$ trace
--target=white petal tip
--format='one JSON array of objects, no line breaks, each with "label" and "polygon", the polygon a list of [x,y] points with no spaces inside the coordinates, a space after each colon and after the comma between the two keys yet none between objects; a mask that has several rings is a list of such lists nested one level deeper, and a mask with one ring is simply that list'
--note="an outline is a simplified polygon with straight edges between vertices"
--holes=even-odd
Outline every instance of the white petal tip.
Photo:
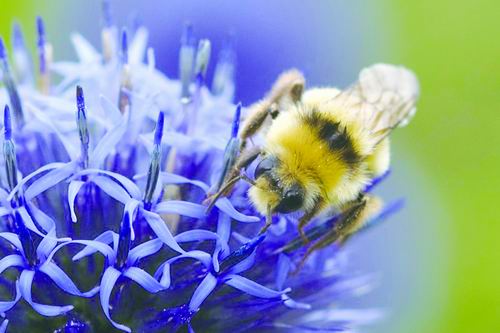
[{"label": "white petal tip", "polygon": [[63,313],[65,313],[73,310],[74,308],[74,306],[72,305],[67,306],[63,307]]}]

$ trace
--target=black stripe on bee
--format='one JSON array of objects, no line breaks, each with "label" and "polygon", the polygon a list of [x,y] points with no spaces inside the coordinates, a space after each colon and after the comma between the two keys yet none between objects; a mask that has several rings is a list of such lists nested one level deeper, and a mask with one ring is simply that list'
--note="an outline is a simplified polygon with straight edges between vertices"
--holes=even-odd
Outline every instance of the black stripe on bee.
[{"label": "black stripe on bee", "polygon": [[341,153],[344,160],[350,164],[355,164],[359,162],[361,158],[353,146],[352,141],[345,127],[341,126],[340,123],[321,117],[320,112],[311,112],[304,117],[304,122],[309,126],[317,131],[319,139],[327,143],[330,150]]}]

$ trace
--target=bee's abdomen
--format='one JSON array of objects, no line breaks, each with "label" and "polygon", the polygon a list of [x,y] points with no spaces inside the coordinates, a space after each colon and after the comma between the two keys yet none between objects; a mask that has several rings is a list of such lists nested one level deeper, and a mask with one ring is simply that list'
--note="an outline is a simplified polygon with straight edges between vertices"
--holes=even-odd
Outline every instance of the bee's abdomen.
[{"label": "bee's abdomen", "polygon": [[325,143],[334,154],[339,154],[346,163],[350,165],[358,164],[360,162],[361,158],[354,146],[351,138],[345,127],[341,126],[339,122],[324,116],[319,112],[314,111],[303,115],[302,120],[306,126],[310,127],[313,131],[317,133],[319,141]]}]

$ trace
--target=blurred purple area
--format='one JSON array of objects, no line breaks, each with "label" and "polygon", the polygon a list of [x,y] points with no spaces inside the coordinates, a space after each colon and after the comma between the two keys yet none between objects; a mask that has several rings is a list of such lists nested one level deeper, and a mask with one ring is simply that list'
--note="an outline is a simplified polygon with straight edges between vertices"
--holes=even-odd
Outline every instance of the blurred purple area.
[{"label": "blurred purple area", "polygon": [[[178,49],[183,27],[186,22],[192,22],[196,38],[209,38],[212,42],[212,60],[209,69],[209,80],[212,75],[217,54],[228,39],[233,38],[237,54],[236,99],[248,104],[262,97],[279,73],[290,67],[298,67],[304,72],[310,85],[332,85],[344,86],[354,80],[360,67],[368,64],[371,56],[377,54],[377,36],[381,35],[376,17],[359,4],[347,2],[286,0],[268,1],[215,1],[205,2],[193,0],[143,1],[111,1],[112,16],[118,26],[124,25],[132,28],[138,24],[144,24],[150,31],[150,43],[155,49],[157,66],[170,77],[177,77]],[[91,36],[95,45],[99,45],[100,3],[96,1],[76,1],[76,5],[69,6],[57,24],[65,23],[74,29]],[[91,24],[81,17],[91,18]]]}]

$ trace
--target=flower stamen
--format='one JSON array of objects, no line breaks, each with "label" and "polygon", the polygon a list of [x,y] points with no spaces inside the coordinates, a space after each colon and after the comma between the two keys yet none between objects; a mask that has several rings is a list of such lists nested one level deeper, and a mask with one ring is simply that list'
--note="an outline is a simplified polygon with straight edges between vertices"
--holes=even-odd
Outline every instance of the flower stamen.
[{"label": "flower stamen", "polygon": [[120,228],[118,244],[117,254],[115,266],[118,269],[122,269],[127,262],[132,241],[132,218],[129,214],[129,212],[125,212],[124,216],[121,223]]},{"label": "flower stamen", "polygon": [[14,64],[16,72],[21,83],[25,83],[32,84],[33,81],[32,60],[26,46],[21,28],[19,24],[16,21],[13,26],[12,41]]},{"label": "flower stamen", "polygon": [[234,76],[236,57],[232,46],[229,41],[227,44],[219,54],[215,69],[214,74],[212,85],[212,91],[214,95],[220,95],[227,96],[231,101],[234,93]]},{"label": "flower stamen", "polygon": [[15,230],[18,235],[21,242],[26,260],[29,266],[34,267],[38,262],[36,252],[36,248],[34,245],[33,240],[29,231],[23,221],[19,213],[16,210],[15,215],[15,225],[14,223]]},{"label": "flower stamen", "polygon": [[211,42],[207,39],[203,39],[199,41],[197,52],[196,54],[195,69],[196,81],[199,86],[203,85],[206,78],[205,78],[210,58],[211,52]]},{"label": "flower stamen", "polygon": [[266,236],[265,235],[261,235],[257,237],[242,245],[241,247],[234,251],[228,256],[221,261],[220,266],[219,274],[225,272],[232,267],[241,262],[245,259],[249,257],[254,252],[258,245],[262,243]]},{"label": "flower stamen", "polygon": [[160,111],[157,122],[154,135],[154,145],[153,150],[151,154],[151,159],[149,167],[146,187],[143,201],[145,206],[145,209],[149,210],[152,205],[152,201],[154,193],[158,180],[160,171],[161,153],[161,141],[163,133],[164,119],[164,114]]},{"label": "flower stamen", "polygon": [[76,89],[77,113],[77,124],[79,135],[80,140],[81,156],[81,164],[82,168],[87,168],[89,161],[89,153],[88,155],[89,147],[89,134],[87,121],[86,117],[84,96],[83,93],[83,89],[79,86],[77,86]]},{"label": "flower stamen", "polygon": [[10,111],[8,105],[5,105],[4,114],[4,136],[3,151],[5,163],[6,172],[8,187],[11,192],[15,188],[18,184],[17,173],[17,161],[16,156],[15,145],[12,139],[12,131]]},{"label": "flower stamen", "polygon": [[130,97],[130,92],[132,88],[130,73],[130,69],[128,61],[128,42],[127,31],[123,28],[121,36],[121,44],[120,59],[122,68],[120,82],[119,95],[119,99],[118,103],[120,112],[123,114],[130,105],[131,102]]},{"label": "flower stamen", "polygon": [[181,96],[181,101],[184,103],[188,103],[191,98],[190,90],[189,89],[192,77],[193,68],[195,53],[193,30],[193,26],[189,23],[187,23],[184,28],[184,31],[181,40],[181,44],[179,56],[179,74],[182,87]]},{"label": "flower stamen", "polygon": [[240,145],[240,140],[238,136],[240,120],[242,106],[240,102],[236,108],[235,114],[233,119],[231,133],[231,137],[227,144],[225,148],[223,160],[223,167],[218,181],[215,188],[216,192],[219,191],[222,185],[235,164]]},{"label": "flower stamen", "polygon": [[52,46],[46,41],[45,26],[43,19],[39,15],[36,20],[37,30],[37,48],[39,60],[40,87],[43,93],[48,94],[50,89],[50,72],[49,67],[52,60]]},{"label": "flower stamen", "polygon": [[0,67],[2,71],[3,77],[3,81],[8,93],[11,105],[13,109],[15,119],[15,123],[17,128],[21,128],[24,124],[24,115],[20,97],[14,80],[9,66],[8,59],[6,51],[3,40],[0,36]]},{"label": "flower stamen", "polygon": [[101,33],[101,38],[103,58],[104,62],[106,63],[110,62],[113,57],[115,53],[115,43],[114,39],[115,33],[115,29],[113,28],[110,4],[108,0],[102,0],[102,7],[103,27]]}]

